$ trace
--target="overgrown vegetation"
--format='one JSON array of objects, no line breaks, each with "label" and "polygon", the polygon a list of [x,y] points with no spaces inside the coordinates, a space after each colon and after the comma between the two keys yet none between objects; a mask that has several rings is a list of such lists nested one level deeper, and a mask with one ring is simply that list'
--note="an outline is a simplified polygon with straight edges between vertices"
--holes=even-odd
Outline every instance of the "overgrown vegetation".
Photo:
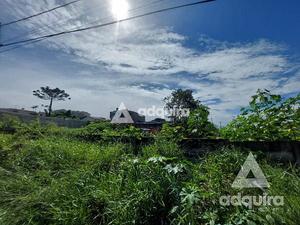
[{"label": "overgrown vegetation", "polygon": [[[256,157],[270,184],[267,194],[284,196],[284,205],[279,207],[270,206],[249,208],[245,206],[222,206],[219,202],[220,196],[238,194],[263,194],[260,189],[232,189],[231,185],[249,152],[239,149],[223,148],[192,161],[186,158],[178,143],[184,138],[189,137],[212,138],[217,137],[219,132],[208,120],[208,109],[204,107],[196,107],[186,121],[173,124],[164,124],[161,132],[153,134],[145,133],[139,129],[131,126],[113,125],[107,122],[98,122],[79,129],[60,128],[54,125],[42,126],[38,121],[26,124],[12,117],[4,117],[0,121],[0,225],[80,225],[135,224],[156,225],[243,224],[296,225],[300,224],[300,180],[298,168],[291,166],[280,167],[268,161],[264,154],[258,152]],[[221,135],[234,140],[276,140],[280,139],[299,140],[299,96],[285,100],[266,91],[259,91],[250,103],[250,107],[243,110],[243,114],[222,130]]]},{"label": "overgrown vegetation", "polygon": [[284,99],[279,95],[272,94],[267,90],[258,90],[256,95],[253,96],[247,108],[242,108],[240,115],[221,130],[223,137],[233,140],[300,140],[300,94],[294,97]]},{"label": "overgrown vegetation", "polygon": [[[183,136],[187,138],[214,138],[218,135],[218,131],[214,124],[209,120],[209,108],[201,103],[200,100],[196,99],[193,95],[193,91],[188,89],[186,90],[179,89],[172,92],[169,96],[164,99],[165,103],[165,109],[170,113],[169,117],[172,122],[174,131],[180,129]],[[173,127],[168,127],[169,131]]]},{"label": "overgrown vegetation", "polygon": [[[43,225],[48,224],[54,225],[123,224],[244,224],[299,224],[300,201],[299,178],[299,172],[294,168],[282,168],[271,166],[262,155],[258,155],[259,161],[271,185],[270,194],[285,195],[286,203],[283,207],[275,208],[271,207],[250,209],[243,207],[224,207],[219,204],[219,196],[226,194],[233,194],[237,192],[231,188],[231,184],[248,154],[237,149],[222,149],[203,158],[192,162],[186,159],[174,140],[180,137],[180,128],[175,133],[167,127],[155,137],[155,143],[142,147],[137,152],[130,143],[125,144],[102,141],[86,141],[76,138],[74,132],[52,126],[44,127],[35,124],[30,131],[23,128],[18,129],[16,134],[0,134],[0,224],[6,225],[23,224]],[[99,128],[99,133],[106,129]]]}]

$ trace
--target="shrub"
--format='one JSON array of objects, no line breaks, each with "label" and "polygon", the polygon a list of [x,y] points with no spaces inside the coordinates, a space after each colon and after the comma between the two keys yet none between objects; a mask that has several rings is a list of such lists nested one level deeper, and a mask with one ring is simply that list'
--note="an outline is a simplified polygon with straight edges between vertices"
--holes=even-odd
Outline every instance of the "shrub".
[{"label": "shrub", "polygon": [[140,141],[145,137],[149,136],[149,134],[143,133],[141,129],[135,127],[130,125],[116,125],[112,124],[109,122],[105,121],[101,121],[101,122],[92,123],[85,127],[80,129],[74,130],[72,136],[79,138],[83,140],[97,141],[112,142],[116,142],[129,143],[134,144]]},{"label": "shrub", "polygon": [[167,123],[163,124],[161,131],[157,134],[155,138],[158,140],[159,139],[168,141],[172,142],[176,142],[176,143],[181,141],[184,137],[184,129],[182,126],[176,125],[171,125]]},{"label": "shrub", "polygon": [[193,111],[192,111],[188,118],[187,123],[187,137],[200,138],[209,138],[214,137],[217,135],[218,131],[214,124],[210,122],[208,118],[209,114],[208,108],[202,107],[201,107],[197,109]]},{"label": "shrub", "polygon": [[300,94],[294,97],[291,97],[285,100],[279,95],[273,95],[267,90],[258,90],[256,95],[252,96],[252,99],[248,107],[241,110],[242,114],[240,115],[221,130],[222,137],[234,140],[300,140]]},{"label": "shrub", "polygon": [[74,136],[85,140],[93,140],[91,141],[97,140],[101,140],[102,136],[102,132],[106,129],[110,129],[112,126],[112,124],[106,121],[101,121],[99,122],[93,122],[86,126],[82,128],[75,130],[73,133]]},{"label": "shrub", "polygon": [[13,133],[14,132],[21,127],[21,122],[18,117],[16,117],[8,115],[1,115],[0,118],[0,129],[1,131]]}]

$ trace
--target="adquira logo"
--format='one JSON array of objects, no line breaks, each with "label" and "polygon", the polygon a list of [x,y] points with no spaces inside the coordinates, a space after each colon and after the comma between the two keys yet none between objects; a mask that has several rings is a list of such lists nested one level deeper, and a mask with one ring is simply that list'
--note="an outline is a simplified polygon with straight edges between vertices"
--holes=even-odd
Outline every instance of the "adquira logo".
[{"label": "adquira logo", "polygon": [[[250,153],[247,158],[240,170],[237,176],[232,185],[232,188],[236,188],[240,189],[245,188],[269,188],[270,186],[266,178],[257,162],[254,157],[252,153]],[[255,178],[247,178],[251,171]]]},{"label": "adquira logo", "polygon": [[[231,186],[231,187],[236,189],[253,188],[258,188],[263,191],[263,195],[256,196],[244,195],[244,196],[240,193],[234,196],[229,195],[220,197],[219,201],[222,206],[231,206],[229,205],[238,206],[245,206],[251,209],[255,206],[259,207],[260,206],[282,206],[284,203],[284,196],[269,196],[265,190],[270,187],[270,185],[267,180],[264,174],[259,165],[255,159],[253,154],[249,153],[248,157],[242,166],[237,176]],[[254,178],[247,178],[251,172]]]}]

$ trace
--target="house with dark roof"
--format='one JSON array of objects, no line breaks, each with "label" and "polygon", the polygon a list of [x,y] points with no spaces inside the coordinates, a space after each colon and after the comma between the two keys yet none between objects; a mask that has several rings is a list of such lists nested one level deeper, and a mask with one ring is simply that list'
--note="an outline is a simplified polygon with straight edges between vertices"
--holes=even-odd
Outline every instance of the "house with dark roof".
[{"label": "house with dark roof", "polygon": [[116,124],[125,124],[132,125],[138,128],[148,131],[160,130],[162,126],[162,125],[165,121],[164,119],[158,118],[154,120],[147,122],[146,121],[145,116],[143,115],[138,114],[137,112],[131,111],[126,108],[118,109],[118,108],[114,111],[110,112],[110,115],[111,123]]},{"label": "house with dark roof", "polygon": [[120,124],[132,124],[141,123],[145,122],[145,116],[138,114],[137,112],[131,111],[125,108],[126,109],[120,109],[119,111],[118,107],[115,111],[110,112],[110,115],[111,123]]}]

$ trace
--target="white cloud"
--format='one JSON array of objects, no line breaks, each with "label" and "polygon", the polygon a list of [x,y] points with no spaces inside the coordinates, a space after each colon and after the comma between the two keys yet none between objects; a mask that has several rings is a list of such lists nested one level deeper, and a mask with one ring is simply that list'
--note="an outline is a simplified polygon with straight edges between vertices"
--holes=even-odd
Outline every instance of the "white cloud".
[{"label": "white cloud", "polygon": [[[174,84],[179,87],[194,89],[201,100],[208,101],[215,122],[230,120],[234,111],[247,104],[250,98],[258,88],[267,88],[282,94],[286,94],[299,91],[300,84],[299,71],[292,76],[287,74],[292,70],[296,71],[299,66],[299,62],[293,62],[286,54],[287,47],[265,40],[246,43],[231,43],[214,40],[204,36],[199,37],[199,46],[185,47],[190,38],[175,32],[172,28],[159,27],[134,21],[123,24],[54,38],[39,44],[50,49],[69,54],[69,60],[73,60],[78,67],[84,64],[89,65],[94,69],[79,69],[71,79],[71,74],[60,77],[60,69],[38,65],[39,72],[43,71],[46,75],[37,83],[37,72],[24,64],[17,67],[0,71],[2,97],[3,105],[7,104],[8,91],[18,92],[17,101],[29,105],[34,101],[26,102],[27,97],[22,97],[21,93],[45,84],[62,85],[71,92],[73,99],[71,103],[64,103],[64,107],[69,106],[78,109],[84,109],[96,115],[105,115],[121,102],[125,102],[127,106],[135,109],[149,105],[162,105],[161,99],[169,94]],[[62,9],[52,14],[48,14],[22,26],[26,30],[38,27],[44,28],[41,34],[59,31],[89,24],[92,18],[97,19],[109,15],[108,11],[103,9],[98,1],[90,1],[75,6]],[[53,7],[56,1],[52,0],[47,1],[49,5],[40,2],[25,0],[7,0],[0,3],[7,2],[9,12],[19,18],[29,14]],[[153,84],[153,83],[166,85],[164,87],[147,89],[144,84]],[[16,83],[12,83],[19,73],[26,74]],[[4,76],[5,71],[14,76],[10,79]],[[85,16],[87,11],[93,13],[91,17]],[[212,99],[221,99],[216,104]],[[7,63],[6,68],[14,64]],[[79,16],[79,20],[71,19]],[[99,68],[99,72],[95,72],[95,68]],[[108,18],[102,21],[109,21]]]}]

